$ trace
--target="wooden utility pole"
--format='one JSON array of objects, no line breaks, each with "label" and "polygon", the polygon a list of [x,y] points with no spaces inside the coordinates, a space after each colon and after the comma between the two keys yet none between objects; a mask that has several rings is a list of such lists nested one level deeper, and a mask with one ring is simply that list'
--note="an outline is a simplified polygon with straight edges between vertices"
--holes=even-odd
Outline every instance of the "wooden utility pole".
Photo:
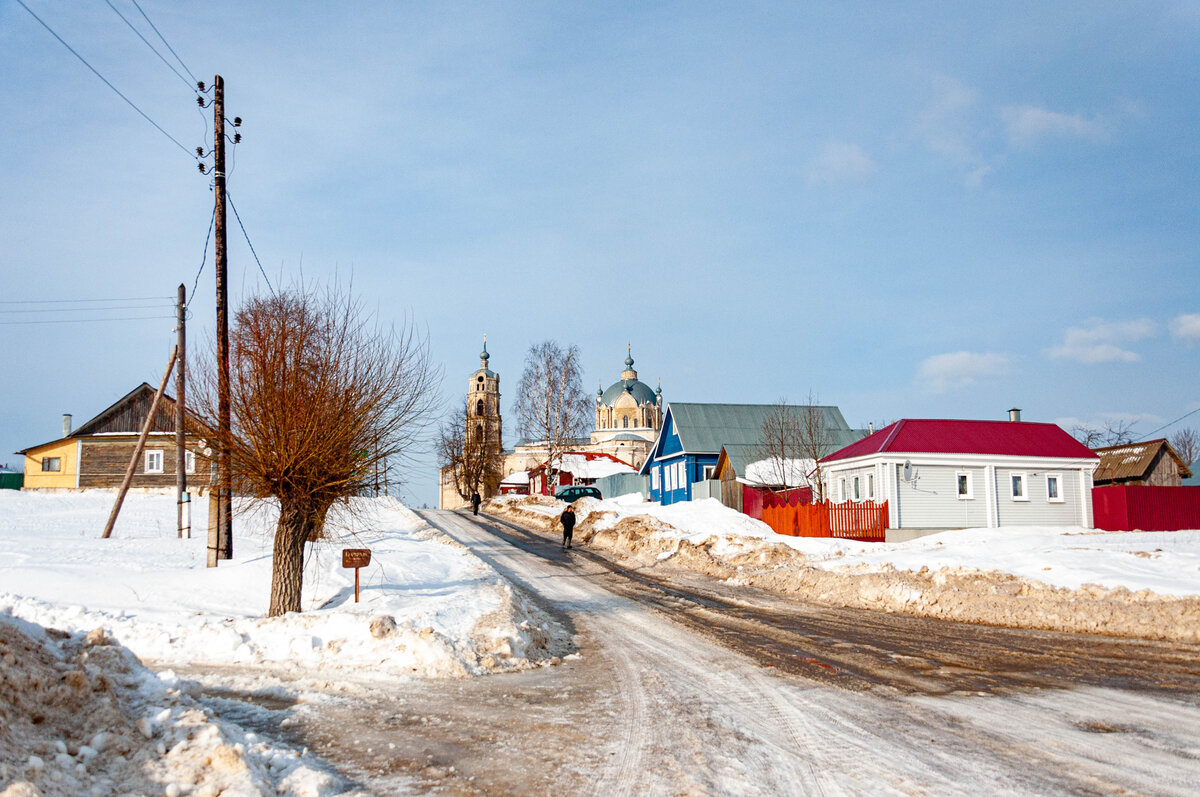
[{"label": "wooden utility pole", "polygon": [[146,440],[155,420],[158,406],[167,384],[178,355],[178,349],[173,347],[166,370],[152,401],[149,411],[143,425],[132,456],[121,486],[102,535],[103,540],[109,538],[112,532],[124,499],[133,479],[139,459],[144,448]]},{"label": "wooden utility pole", "polygon": [[176,413],[175,418],[177,510],[178,530],[179,538],[190,538],[190,505],[187,490],[186,461],[186,416],[185,411],[186,373],[186,287],[181,283],[178,287],[177,310]]},{"label": "wooden utility pole", "polygon": [[219,435],[217,456],[218,460],[218,518],[217,522],[218,542],[217,559],[233,559],[232,535],[230,453],[229,442],[231,419],[229,358],[226,209],[225,137],[224,114],[224,80],[217,74],[214,81],[214,175],[215,211],[214,219],[215,243],[216,301]]}]

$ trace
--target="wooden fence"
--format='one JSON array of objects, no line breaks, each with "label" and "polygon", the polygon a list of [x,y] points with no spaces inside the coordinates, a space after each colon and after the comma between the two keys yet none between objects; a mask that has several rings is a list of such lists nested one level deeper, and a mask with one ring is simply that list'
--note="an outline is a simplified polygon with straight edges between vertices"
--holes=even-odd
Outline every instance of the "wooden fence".
[{"label": "wooden fence", "polygon": [[889,519],[887,500],[880,504],[869,502],[858,503],[848,502],[838,504],[822,502],[805,505],[794,498],[765,493],[763,499],[761,519],[777,533],[791,536],[833,538],[878,542],[884,541]]}]

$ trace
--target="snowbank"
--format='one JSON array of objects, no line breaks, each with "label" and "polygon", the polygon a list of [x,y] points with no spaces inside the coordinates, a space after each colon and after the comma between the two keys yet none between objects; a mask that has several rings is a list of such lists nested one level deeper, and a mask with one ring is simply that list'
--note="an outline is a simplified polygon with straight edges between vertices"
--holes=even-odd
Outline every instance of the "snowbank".
[{"label": "snowbank", "polygon": [[[114,497],[107,491],[61,494],[1,491],[0,508],[0,610],[43,626],[75,633],[102,628],[145,660],[167,665],[259,664],[285,671],[353,671],[356,675],[454,677],[521,668],[546,662],[557,628],[511,589],[509,584],[469,551],[433,529],[395,499],[358,499],[328,521],[335,540],[315,546],[305,565],[303,613],[268,619],[263,616],[268,602],[275,514],[269,509],[235,517],[234,559],[214,569],[205,568],[206,541],[200,532],[188,540],[177,539],[173,495],[129,494],[111,540],[98,539]],[[354,603],[353,571],[341,568],[340,550],[345,547],[371,548],[372,564],[361,571],[361,602]],[[197,503],[193,526],[207,529],[206,505]]]},{"label": "snowbank", "polygon": [[0,786],[5,797],[84,794],[247,795],[282,794],[309,797],[346,793],[348,785],[304,753],[265,742],[235,725],[214,718],[184,691],[170,673],[156,675],[99,629],[88,634],[64,634],[0,613]]},{"label": "snowbank", "polygon": [[[1081,528],[1017,528],[956,530],[896,544],[777,536],[768,526],[709,499],[666,506],[611,500],[582,499],[575,504],[579,520],[575,533],[576,542],[608,550],[646,565],[683,568],[832,605],[869,608],[978,623],[1200,642],[1200,531],[1150,533],[1089,531]],[[531,528],[552,531],[564,504],[545,497],[506,496],[489,502],[488,510]]]}]

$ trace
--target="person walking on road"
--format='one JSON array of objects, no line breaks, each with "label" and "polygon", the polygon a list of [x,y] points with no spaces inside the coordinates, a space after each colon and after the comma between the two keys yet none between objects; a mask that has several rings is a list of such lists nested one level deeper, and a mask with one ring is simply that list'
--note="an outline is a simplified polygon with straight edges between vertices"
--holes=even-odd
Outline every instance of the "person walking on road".
[{"label": "person walking on road", "polygon": [[477,491],[473,491],[470,501],[473,511],[473,515],[477,516],[479,511],[479,507],[481,502],[481,499]]},{"label": "person walking on road", "polygon": [[563,537],[562,550],[571,549],[573,529],[576,522],[576,517],[572,507],[569,504],[560,517],[560,521],[563,529]]}]

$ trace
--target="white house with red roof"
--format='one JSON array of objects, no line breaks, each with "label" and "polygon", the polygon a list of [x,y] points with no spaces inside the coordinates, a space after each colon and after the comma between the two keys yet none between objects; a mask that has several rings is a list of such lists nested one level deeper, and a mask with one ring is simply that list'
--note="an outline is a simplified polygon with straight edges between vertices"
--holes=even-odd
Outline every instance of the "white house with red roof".
[{"label": "white house with red roof", "polygon": [[835,502],[888,501],[889,508],[888,541],[900,541],[946,529],[1012,526],[1093,526],[1091,495],[1092,473],[1099,461],[1098,456],[1055,424],[1020,422],[1019,410],[1012,410],[1009,421],[905,419],[892,424],[820,460],[826,496]]}]

